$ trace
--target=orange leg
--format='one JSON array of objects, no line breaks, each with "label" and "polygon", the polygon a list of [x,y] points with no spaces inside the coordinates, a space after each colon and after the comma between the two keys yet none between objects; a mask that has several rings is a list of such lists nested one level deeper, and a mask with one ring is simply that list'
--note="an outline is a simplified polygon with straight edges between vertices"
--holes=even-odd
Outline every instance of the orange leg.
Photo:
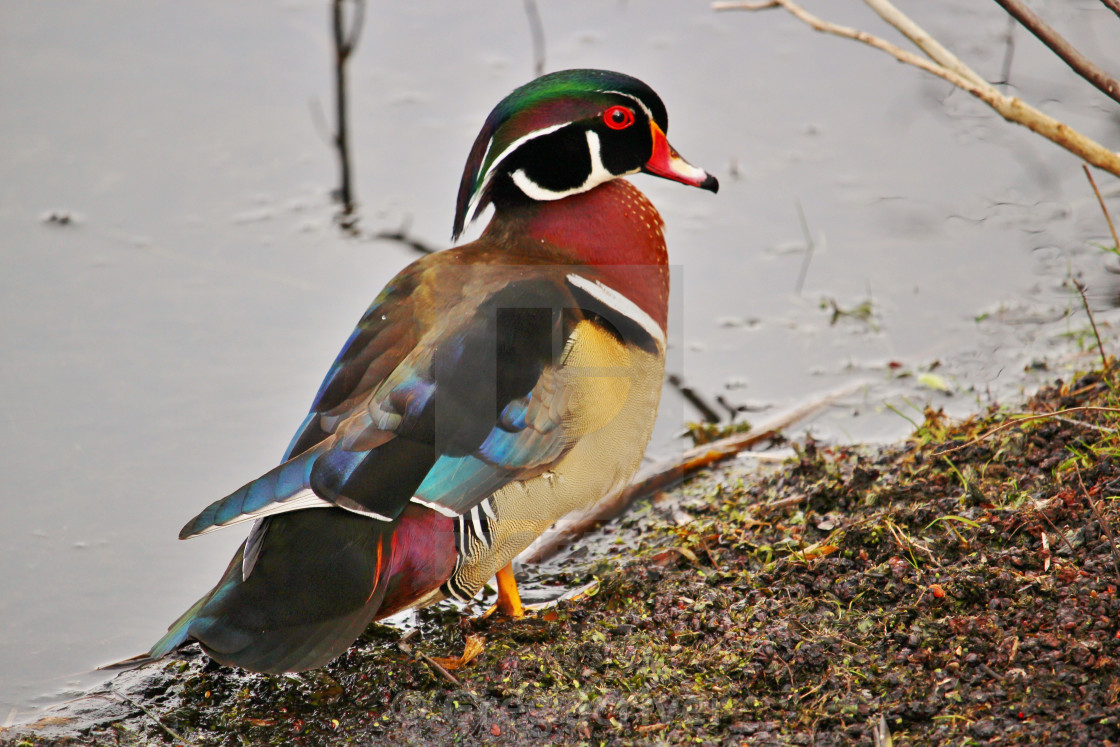
[{"label": "orange leg", "polygon": [[510,618],[520,618],[524,616],[524,611],[512,569],[512,562],[498,571],[496,575],[498,594],[497,606],[500,612]]}]

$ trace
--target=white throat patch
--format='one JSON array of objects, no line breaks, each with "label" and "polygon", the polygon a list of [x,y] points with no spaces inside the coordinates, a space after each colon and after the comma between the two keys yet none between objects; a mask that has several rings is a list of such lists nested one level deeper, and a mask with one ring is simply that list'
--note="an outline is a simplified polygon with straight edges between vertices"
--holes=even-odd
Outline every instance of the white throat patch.
[{"label": "white throat patch", "polygon": [[[607,170],[602,161],[601,154],[601,144],[598,134],[592,130],[587,130],[586,136],[591,163],[591,169],[590,173],[583,183],[570,189],[558,191],[548,189],[536,183],[527,175],[523,169],[519,169],[511,174],[514,184],[528,197],[534,200],[541,201],[557,200],[572,195],[588,191],[594,187],[625,174],[614,174]],[[625,173],[637,173],[637,169]]]}]

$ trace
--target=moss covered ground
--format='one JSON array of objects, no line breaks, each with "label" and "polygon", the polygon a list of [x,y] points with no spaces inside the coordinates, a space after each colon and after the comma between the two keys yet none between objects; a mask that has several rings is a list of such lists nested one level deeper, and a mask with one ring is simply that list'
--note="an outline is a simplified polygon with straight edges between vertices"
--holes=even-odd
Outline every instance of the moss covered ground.
[{"label": "moss covered ground", "polygon": [[[885,450],[798,444],[794,460],[763,473],[740,462],[710,471],[626,518],[614,531],[627,539],[609,552],[546,578],[560,590],[598,579],[598,593],[519,620],[474,620],[446,607],[423,612],[419,632],[402,646],[400,630],[374,625],[348,653],[322,670],[294,676],[249,675],[215,665],[200,654],[134,672],[34,729],[0,737],[3,745],[77,744],[316,745],[359,744],[683,744],[825,745],[1120,744],[1120,559],[1113,534],[1120,533],[1120,376],[1096,372],[1046,389],[1018,410],[995,409],[964,422],[950,422],[934,411],[908,441]],[[455,657],[470,639],[483,648],[472,661],[446,675],[423,657]]]}]

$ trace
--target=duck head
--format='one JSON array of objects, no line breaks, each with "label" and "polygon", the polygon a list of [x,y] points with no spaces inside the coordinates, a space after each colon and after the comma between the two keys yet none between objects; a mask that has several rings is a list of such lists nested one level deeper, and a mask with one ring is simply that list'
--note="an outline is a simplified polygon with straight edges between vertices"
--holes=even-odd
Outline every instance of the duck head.
[{"label": "duck head", "polygon": [[682,159],[665,138],[668,125],[666,108],[656,93],[642,81],[623,74],[604,70],[578,69],[555,72],[538,78],[508,94],[490,113],[472,148],[460,183],[453,232],[455,238],[491,202],[500,210],[503,205],[526,201],[552,201],[592,190],[599,185],[619,177],[644,172],[715,192],[719,189],[716,177]]}]

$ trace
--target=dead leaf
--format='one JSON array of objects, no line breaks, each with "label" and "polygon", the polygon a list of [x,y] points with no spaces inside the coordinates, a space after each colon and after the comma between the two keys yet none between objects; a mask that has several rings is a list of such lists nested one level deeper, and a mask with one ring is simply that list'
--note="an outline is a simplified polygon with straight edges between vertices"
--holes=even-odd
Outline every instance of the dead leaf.
[{"label": "dead leaf", "polygon": [[53,716],[51,717],[44,717],[29,725],[29,729],[39,729],[51,726],[62,726],[71,723],[77,719],[73,717],[61,717]]},{"label": "dead leaf", "polygon": [[683,546],[676,548],[679,553],[695,565],[699,565],[699,557],[689,548]]},{"label": "dead leaf", "polygon": [[835,552],[839,549],[837,545],[829,544],[825,544],[823,545],[815,545],[805,549],[802,555],[807,559],[812,559],[829,555]]},{"label": "dead leaf", "polygon": [[432,660],[448,670],[455,670],[464,666],[480,654],[484,649],[485,638],[480,635],[469,635],[466,639],[462,655],[458,657],[441,658],[432,656]]}]

